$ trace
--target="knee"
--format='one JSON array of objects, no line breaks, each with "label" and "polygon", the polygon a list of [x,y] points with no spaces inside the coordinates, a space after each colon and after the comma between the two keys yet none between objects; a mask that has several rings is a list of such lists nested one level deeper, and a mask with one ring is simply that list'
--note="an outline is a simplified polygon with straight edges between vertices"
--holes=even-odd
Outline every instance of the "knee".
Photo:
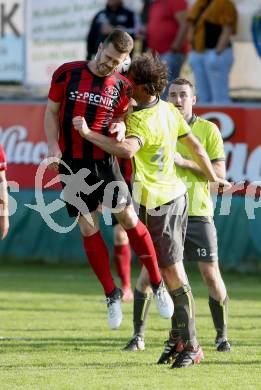
[{"label": "knee", "polygon": [[114,244],[117,245],[124,245],[129,243],[127,234],[121,225],[117,224],[114,228],[114,235],[113,233],[114,240]]},{"label": "knee", "polygon": [[138,278],[136,283],[136,287],[139,291],[144,292],[142,293],[149,292],[151,290],[150,285],[149,277],[148,276],[147,271],[142,270]]},{"label": "knee", "polygon": [[99,224],[96,218],[92,218],[91,215],[89,220],[88,221],[85,217],[81,216],[80,215],[78,223],[82,236],[90,236],[98,232],[99,230]]},{"label": "knee", "polygon": [[210,287],[215,287],[218,283],[219,276],[216,270],[216,269],[211,268],[207,268],[203,270],[202,269],[201,273],[204,280],[206,284]]},{"label": "knee", "polygon": [[135,212],[134,208],[131,206],[127,206],[123,211],[115,215],[117,219],[121,225],[124,229],[130,229],[136,226],[138,219],[137,215]]},{"label": "knee", "polygon": [[187,277],[183,264],[183,262],[180,262],[168,267],[160,269],[162,276],[167,286],[170,290],[174,290],[182,286],[187,283]]}]

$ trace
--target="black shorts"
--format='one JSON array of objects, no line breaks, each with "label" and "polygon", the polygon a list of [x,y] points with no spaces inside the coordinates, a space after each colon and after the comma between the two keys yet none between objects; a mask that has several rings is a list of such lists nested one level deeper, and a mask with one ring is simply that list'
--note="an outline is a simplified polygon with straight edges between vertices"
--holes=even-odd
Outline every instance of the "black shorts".
[{"label": "black shorts", "polygon": [[[187,193],[178,198],[162,206],[152,210],[146,210],[142,205],[140,208],[139,217],[144,222],[148,229],[152,238],[156,253],[159,267],[164,268],[183,260],[183,253],[187,224],[188,202]],[[159,210],[164,211],[159,213]]]},{"label": "black shorts", "polygon": [[218,260],[218,250],[216,229],[214,224],[213,217],[197,216],[188,218],[188,223],[187,230],[184,247],[184,260],[210,262]]},{"label": "black shorts", "polygon": [[131,204],[131,198],[126,184],[121,174],[117,160],[113,157],[106,160],[101,160],[86,162],[86,160],[78,159],[69,160],[64,157],[59,166],[60,179],[63,187],[63,195],[67,210],[70,217],[75,217],[79,214],[87,214],[96,210],[99,204],[102,204],[110,209],[121,208]]}]

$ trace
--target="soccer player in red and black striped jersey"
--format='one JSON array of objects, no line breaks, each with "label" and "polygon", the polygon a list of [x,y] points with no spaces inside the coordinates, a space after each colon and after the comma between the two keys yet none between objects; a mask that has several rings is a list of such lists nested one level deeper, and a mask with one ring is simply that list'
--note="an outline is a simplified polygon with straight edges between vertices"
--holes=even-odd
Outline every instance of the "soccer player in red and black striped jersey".
[{"label": "soccer player in red and black striped jersey", "polygon": [[[133,41],[129,34],[119,29],[115,29],[100,46],[94,59],[89,62],[82,61],[65,64],[58,68],[55,72],[52,79],[45,116],[45,130],[48,142],[49,156],[58,159],[50,166],[54,169],[59,169],[60,176],[64,181],[64,195],[69,215],[77,217],[83,240],[84,248],[90,264],[102,285],[107,299],[109,326],[114,329],[118,327],[122,320],[121,305],[121,290],[116,287],[111,273],[108,250],[100,233],[99,227],[97,207],[101,204],[112,209],[119,223],[125,228],[131,245],[149,272],[151,284],[154,289],[158,310],[162,316],[171,317],[173,310],[173,304],[163,284],[161,275],[158,267],[156,255],[151,238],[147,229],[138,218],[126,190],[126,185],[121,174],[116,159],[80,136],[74,128],[76,124],[72,122],[75,118],[84,117],[87,124],[93,131],[105,136],[109,136],[109,129],[112,124],[122,118],[127,110],[132,91],[131,85],[128,80],[117,72],[117,68],[122,64],[133,48]],[[69,170],[73,175],[68,176]],[[79,183],[79,178],[83,178]]]},{"label": "soccer player in red and black striped jersey", "polygon": [[7,167],[6,159],[4,151],[2,146],[0,143],[0,239],[4,239],[6,236],[8,232],[9,228],[9,223],[8,202],[8,196],[7,187],[6,174],[5,174]]}]

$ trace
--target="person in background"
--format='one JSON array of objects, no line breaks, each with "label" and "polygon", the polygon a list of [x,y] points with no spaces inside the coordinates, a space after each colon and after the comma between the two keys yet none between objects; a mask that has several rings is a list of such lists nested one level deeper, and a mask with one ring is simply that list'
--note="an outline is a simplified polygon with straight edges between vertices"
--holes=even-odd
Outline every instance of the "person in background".
[{"label": "person in background", "polygon": [[[209,306],[216,332],[215,344],[218,352],[229,352],[231,349],[227,336],[228,308],[228,299],[226,287],[220,272],[218,260],[218,253],[217,234],[213,219],[213,208],[210,191],[210,183],[204,175],[198,164],[191,160],[189,150],[178,142],[175,163],[177,167],[177,174],[183,179],[185,183],[189,183],[188,190],[189,200],[188,223],[184,247],[184,259],[190,261],[196,261],[202,277],[207,286],[209,294]],[[173,103],[182,114],[191,128],[192,132],[198,139],[204,147],[211,161],[213,167],[218,177],[225,178],[226,174],[224,145],[220,132],[216,125],[212,122],[199,117],[193,113],[193,107],[196,102],[196,97],[193,85],[186,79],[179,78],[174,80],[169,89],[169,102]],[[175,330],[175,313],[173,319],[173,327]],[[168,343],[171,344],[171,337]]]},{"label": "person in background", "polygon": [[91,60],[97,52],[99,44],[105,40],[115,27],[119,28],[125,31],[134,38],[137,31],[139,27],[139,19],[137,14],[131,10],[125,7],[122,0],[107,0],[105,9],[98,12],[94,17],[91,24],[90,29],[87,36],[87,60]]},{"label": "person in background", "polygon": [[[144,5],[147,9],[147,18],[146,35],[148,48],[154,52],[159,53],[161,58],[168,65],[168,85],[172,80],[180,75],[181,68],[184,62],[188,48],[186,39],[187,31],[186,13],[188,5],[186,0],[150,0],[150,4],[147,4],[149,0],[147,0]],[[164,100],[167,98],[168,86],[163,93],[162,97]]]},{"label": "person in background", "polygon": [[7,186],[6,173],[7,165],[6,160],[5,153],[1,144],[0,145],[0,238],[1,240],[5,238],[7,236],[9,228],[9,222],[8,201],[8,195]]},{"label": "person in background", "polygon": [[199,103],[206,103],[225,104],[230,102],[229,91],[229,75],[233,62],[233,49],[231,41],[232,35],[236,33],[237,19],[237,13],[236,8],[231,0],[196,0],[188,12],[187,16],[187,20],[189,24],[189,40],[192,45],[192,50],[189,56],[188,60],[195,78],[196,90]]}]

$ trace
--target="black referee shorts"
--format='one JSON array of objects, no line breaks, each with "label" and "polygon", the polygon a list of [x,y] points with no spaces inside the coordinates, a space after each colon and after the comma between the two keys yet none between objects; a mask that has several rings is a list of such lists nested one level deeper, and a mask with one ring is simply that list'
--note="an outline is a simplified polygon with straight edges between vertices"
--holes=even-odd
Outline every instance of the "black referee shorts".
[{"label": "black referee shorts", "polygon": [[112,209],[125,207],[131,203],[131,197],[129,193],[128,188],[121,174],[117,160],[112,156],[106,160],[88,161],[80,159],[69,159],[63,158],[59,166],[60,179],[63,189],[63,196],[69,216],[76,217],[79,213],[83,215],[96,210],[99,204],[102,204],[106,207]]}]

